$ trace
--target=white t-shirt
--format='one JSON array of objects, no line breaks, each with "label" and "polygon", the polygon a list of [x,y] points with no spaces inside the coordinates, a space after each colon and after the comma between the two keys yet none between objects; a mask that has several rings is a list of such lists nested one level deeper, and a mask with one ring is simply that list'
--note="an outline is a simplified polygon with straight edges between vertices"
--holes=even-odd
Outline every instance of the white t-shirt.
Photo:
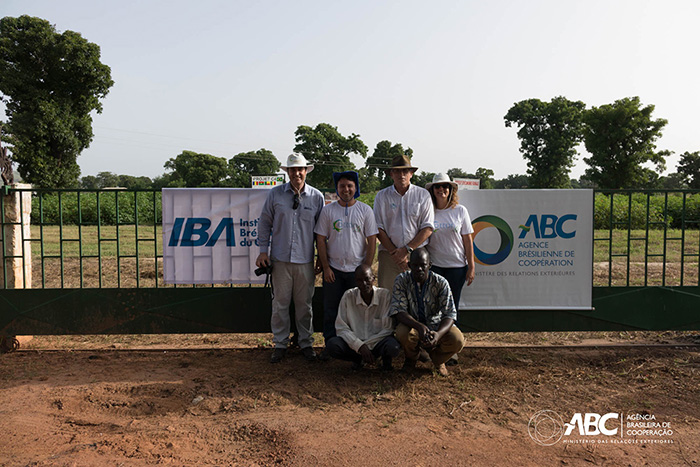
[{"label": "white t-shirt", "polygon": [[[398,193],[393,185],[379,191],[375,197],[374,210],[377,227],[385,231],[392,242],[398,248],[403,247],[417,235],[419,231],[427,227],[433,228],[434,213],[432,200],[428,191],[421,187],[411,184],[403,196]],[[379,249],[384,250],[386,249],[380,244]],[[418,246],[424,246],[427,242]]]},{"label": "white t-shirt", "polygon": [[313,232],[327,237],[327,253],[330,266],[344,272],[353,272],[361,264],[365,257],[367,242],[367,237],[378,234],[377,226],[372,209],[365,203],[358,201],[351,206],[343,207],[336,201],[323,207]]},{"label": "white t-shirt", "polygon": [[429,243],[426,247],[430,254],[431,262],[436,266],[446,268],[459,268],[467,265],[462,235],[474,233],[470,217],[466,207],[457,204],[454,208],[450,208],[439,210],[435,208],[434,232],[429,238]]}]

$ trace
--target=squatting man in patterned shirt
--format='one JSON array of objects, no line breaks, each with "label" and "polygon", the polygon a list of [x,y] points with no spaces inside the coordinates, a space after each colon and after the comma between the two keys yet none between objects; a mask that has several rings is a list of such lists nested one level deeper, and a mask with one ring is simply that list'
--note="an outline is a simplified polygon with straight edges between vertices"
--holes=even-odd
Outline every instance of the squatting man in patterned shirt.
[{"label": "squatting man in patterned shirt", "polygon": [[409,271],[400,274],[395,280],[389,314],[397,319],[396,337],[401,344],[405,354],[404,369],[409,370],[415,367],[421,348],[427,351],[436,370],[443,376],[447,376],[448,372],[445,363],[453,354],[460,352],[464,344],[463,335],[455,325],[456,311],[449,285],[446,279],[430,270],[431,264],[428,250],[419,247],[410,254]]}]

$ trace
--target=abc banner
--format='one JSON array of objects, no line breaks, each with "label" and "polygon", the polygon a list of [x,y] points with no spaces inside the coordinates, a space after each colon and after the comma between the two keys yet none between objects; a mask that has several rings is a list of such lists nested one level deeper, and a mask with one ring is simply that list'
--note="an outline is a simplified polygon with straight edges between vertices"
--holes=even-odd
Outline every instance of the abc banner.
[{"label": "abc banner", "polygon": [[255,260],[258,255],[257,230],[260,213],[268,191],[255,189],[223,189],[215,188],[179,189],[162,189],[164,264],[164,279],[168,284],[256,283],[264,283],[265,276],[255,277]]},{"label": "abc banner", "polygon": [[590,310],[592,301],[592,225],[593,190],[492,190],[466,191],[460,190],[460,202],[468,209],[474,230],[474,244],[476,267],[475,279],[471,286],[463,288],[459,309],[526,309],[552,309]]}]

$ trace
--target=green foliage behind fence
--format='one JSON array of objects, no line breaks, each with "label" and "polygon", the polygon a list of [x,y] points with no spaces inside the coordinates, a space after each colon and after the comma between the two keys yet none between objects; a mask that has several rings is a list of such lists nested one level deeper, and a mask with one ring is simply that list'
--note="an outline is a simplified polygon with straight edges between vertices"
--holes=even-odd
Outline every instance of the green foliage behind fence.
[{"label": "green foliage behind fence", "polygon": [[[43,192],[33,196],[32,203],[31,224],[36,225],[42,224],[65,225],[97,225],[99,220],[100,225],[134,224],[137,216],[139,225],[156,225],[161,223],[161,191],[119,191],[115,190],[96,192],[91,191],[69,192]],[[98,197],[99,199],[99,213],[98,210]]]},{"label": "green foliage behind fence", "polygon": [[614,193],[613,197],[611,217],[611,195],[597,192],[595,196],[594,219],[595,229],[610,229],[612,220],[612,228],[627,229],[646,229],[648,221],[650,229],[663,229],[664,224],[669,228],[679,229],[700,227],[700,193],[687,194],[685,198],[685,211],[683,201],[683,193],[654,194],[650,195],[643,193]]},{"label": "green foliage behind fence", "polygon": [[[32,224],[37,226],[40,222],[57,225],[62,221],[64,225],[96,225],[98,221],[98,210],[97,201],[99,196],[99,218],[101,225],[110,225],[123,224],[134,224],[136,213],[135,204],[138,209],[138,225],[157,225],[161,223],[161,191],[98,191],[88,191],[44,192],[34,195],[32,203]],[[686,193],[684,213],[683,193],[637,193],[595,194],[594,220],[595,229],[605,229],[616,228],[646,229],[648,221],[650,229],[662,229],[665,223],[668,228],[680,229],[687,228],[696,229],[700,227],[700,193]],[[363,193],[359,199],[372,206],[375,193]],[[40,197],[43,217],[40,217]],[[611,195],[613,199],[611,217]]]}]

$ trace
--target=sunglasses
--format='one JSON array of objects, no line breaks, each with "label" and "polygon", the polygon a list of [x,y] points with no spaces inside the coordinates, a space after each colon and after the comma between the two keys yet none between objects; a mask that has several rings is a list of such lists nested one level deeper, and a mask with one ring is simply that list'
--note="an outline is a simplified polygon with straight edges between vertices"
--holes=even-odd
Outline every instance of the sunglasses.
[{"label": "sunglasses", "polygon": [[295,210],[299,207],[300,201],[300,195],[297,193],[294,194],[293,205],[293,210]]},{"label": "sunglasses", "polygon": [[438,185],[434,185],[434,189],[436,189],[441,188],[449,191],[451,187],[451,185],[449,184],[440,184]]}]

